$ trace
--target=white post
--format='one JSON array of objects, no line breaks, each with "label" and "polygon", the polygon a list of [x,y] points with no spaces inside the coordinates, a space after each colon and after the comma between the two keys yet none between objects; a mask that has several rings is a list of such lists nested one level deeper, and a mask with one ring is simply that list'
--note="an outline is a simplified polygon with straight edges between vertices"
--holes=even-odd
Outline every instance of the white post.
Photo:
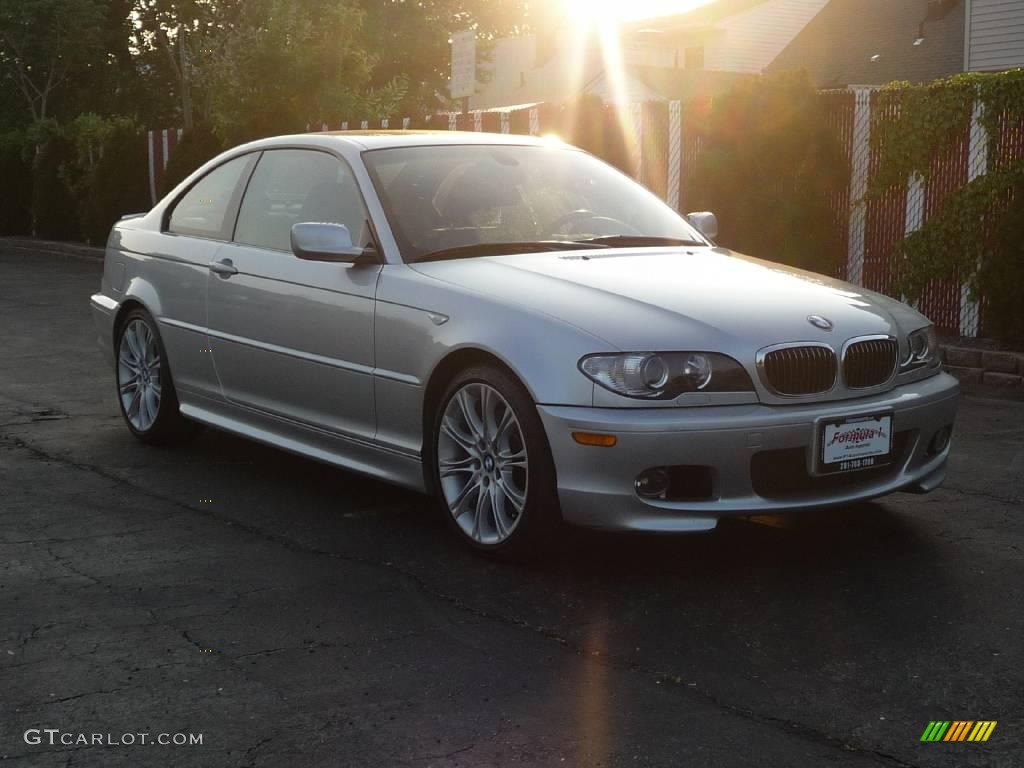
[{"label": "white post", "polygon": [[640,102],[633,102],[630,106],[633,137],[633,145],[635,154],[634,178],[639,182],[643,184],[643,104]]},{"label": "white post", "polygon": [[924,207],[924,183],[920,174],[914,172],[908,180],[906,200],[905,227],[905,236],[919,230],[923,221]]},{"label": "white post", "polygon": [[169,153],[169,134],[168,129],[162,129],[162,165],[163,169],[166,169],[168,163]]},{"label": "white post", "polygon": [[409,117],[405,117],[404,119],[403,117],[402,128],[404,130],[408,130],[410,123],[411,119]]},{"label": "white post", "polygon": [[386,129],[385,130],[389,128],[389,119],[385,117],[382,121],[381,125],[382,129]]},{"label": "white post", "polygon": [[457,127],[457,113],[452,112],[448,114],[449,122],[448,131],[455,131]]},{"label": "white post", "polygon": [[343,131],[347,131],[348,129],[348,121],[343,121],[341,124],[341,130]]},{"label": "white post", "polygon": [[849,233],[849,246],[846,279],[850,282],[859,285],[863,283],[865,244],[866,210],[863,198],[867,190],[867,184],[870,156],[871,89],[857,87],[854,91],[854,103],[851,169],[849,197],[850,210]]},{"label": "white post", "polygon": [[680,211],[681,155],[682,136],[681,113],[681,101],[671,101],[669,105],[669,136],[668,169],[667,177],[668,181],[667,202],[676,211]]},{"label": "white post", "polygon": [[[981,122],[984,106],[980,99],[976,98],[974,103],[970,131],[967,177],[969,183],[987,172],[988,158],[988,140],[987,133]],[[960,294],[960,335],[967,337],[976,337],[979,331],[980,319],[980,308],[978,302],[971,299],[968,285],[962,284]]]},{"label": "white post", "polygon": [[482,124],[482,111],[477,110],[473,112],[473,123],[475,132],[482,132],[483,129]]},{"label": "white post", "polygon": [[365,120],[361,122],[361,130],[368,130],[369,122]]},{"label": "white post", "polygon": [[540,129],[539,110],[535,107],[530,109],[529,114],[529,127],[530,135],[534,136],[539,135]]},{"label": "white post", "polygon": [[500,129],[501,133],[506,134],[510,133],[510,113],[506,111],[500,112]]}]

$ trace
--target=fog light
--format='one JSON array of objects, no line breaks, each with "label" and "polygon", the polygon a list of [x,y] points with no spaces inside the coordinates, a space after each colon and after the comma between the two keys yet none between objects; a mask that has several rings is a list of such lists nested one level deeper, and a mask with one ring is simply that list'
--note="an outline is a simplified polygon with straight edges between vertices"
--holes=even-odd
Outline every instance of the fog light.
[{"label": "fog light", "polygon": [[951,436],[952,427],[947,425],[935,433],[932,438],[929,445],[929,454],[934,455],[941,453],[948,447]]},{"label": "fog light", "polygon": [[646,470],[638,475],[635,481],[635,488],[638,495],[645,498],[663,498],[668,491],[670,480],[668,473],[662,468],[654,468]]}]

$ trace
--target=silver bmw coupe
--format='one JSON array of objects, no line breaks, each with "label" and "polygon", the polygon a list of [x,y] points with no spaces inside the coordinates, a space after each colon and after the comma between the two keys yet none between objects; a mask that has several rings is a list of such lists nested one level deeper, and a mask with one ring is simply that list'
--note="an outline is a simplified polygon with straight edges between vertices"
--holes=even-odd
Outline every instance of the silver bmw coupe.
[{"label": "silver bmw coupe", "polygon": [[169,441],[203,424],[434,495],[453,531],[477,549],[523,552],[551,537],[558,521],[609,529],[657,532],[708,531],[724,516],[834,506],[898,491],[928,492],[943,482],[959,387],[941,368],[934,330],[925,317],[900,302],[849,284],[716,248],[717,223],[710,212],[681,217],[642,186],[585,152],[554,142],[517,136],[446,132],[362,132],[277,137],[234,148],[201,167],[146,214],[123,218],[109,235],[101,290],[90,299],[101,346],[114,367],[118,400],[129,430],[143,442]]}]

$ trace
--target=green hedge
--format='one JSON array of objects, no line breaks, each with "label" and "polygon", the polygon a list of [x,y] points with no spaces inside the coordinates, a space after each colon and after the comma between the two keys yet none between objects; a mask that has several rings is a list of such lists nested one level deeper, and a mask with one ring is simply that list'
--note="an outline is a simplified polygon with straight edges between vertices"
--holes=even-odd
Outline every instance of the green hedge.
[{"label": "green hedge", "polygon": [[83,186],[84,197],[80,202],[81,211],[82,233],[89,243],[100,246],[105,243],[112,225],[123,215],[148,211],[151,205],[148,184],[148,158],[144,135],[132,125],[119,125],[105,140],[102,154]]},{"label": "green hedge", "polygon": [[0,235],[30,235],[32,231],[31,209],[32,203],[32,164],[27,158],[25,136],[21,131],[8,131],[0,135],[0,178],[3,182],[0,186]]},{"label": "green hedge", "polygon": [[61,135],[53,135],[39,145],[34,157],[31,205],[34,233],[37,237],[54,240],[80,240],[79,208],[73,187],[73,170],[76,166],[77,156],[73,143]]}]

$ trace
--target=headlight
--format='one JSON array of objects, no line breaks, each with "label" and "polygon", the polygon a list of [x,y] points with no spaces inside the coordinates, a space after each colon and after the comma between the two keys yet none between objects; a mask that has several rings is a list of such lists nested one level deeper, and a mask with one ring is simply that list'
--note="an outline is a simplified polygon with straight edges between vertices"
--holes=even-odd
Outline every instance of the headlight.
[{"label": "headlight", "polygon": [[908,334],[908,354],[901,367],[905,369],[937,364],[939,348],[934,326],[930,325]]},{"label": "headlight", "polygon": [[591,355],[580,360],[579,368],[589,378],[612,392],[629,397],[662,400],[673,399],[683,393],[697,391],[713,392],[734,391],[753,391],[749,375],[738,362],[724,355],[706,352],[671,352],[665,353],[637,352],[633,353]]}]

